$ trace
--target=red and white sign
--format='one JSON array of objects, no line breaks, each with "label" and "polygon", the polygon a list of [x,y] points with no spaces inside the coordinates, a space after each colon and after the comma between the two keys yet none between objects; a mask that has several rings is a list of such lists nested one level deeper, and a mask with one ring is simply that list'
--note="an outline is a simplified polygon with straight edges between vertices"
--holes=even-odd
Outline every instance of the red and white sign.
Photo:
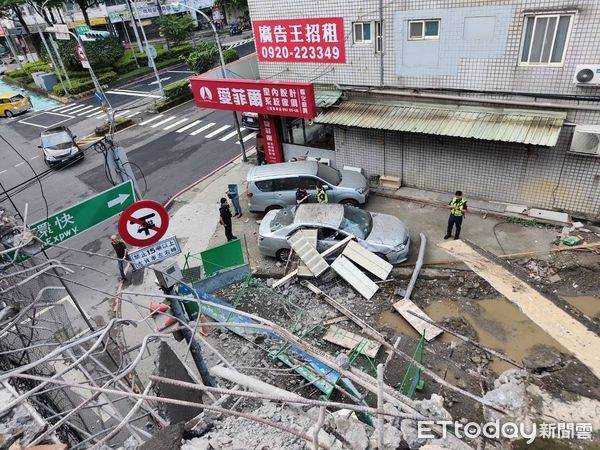
[{"label": "red and white sign", "polygon": [[6,36],[6,32],[4,28],[0,25],[0,37],[2,37]]},{"label": "red and white sign", "polygon": [[76,52],[77,56],[81,63],[84,68],[90,68],[90,65],[84,48],[83,45],[79,44],[76,47]]},{"label": "red and white sign", "polygon": [[313,84],[305,82],[289,82],[268,80],[214,79],[195,77],[190,79],[191,87],[195,100],[196,106],[207,108],[231,110],[303,118],[312,118],[316,116],[316,107]]},{"label": "red and white sign", "polygon": [[276,123],[277,117],[270,115],[265,115],[259,114],[259,122],[263,144],[266,163],[279,163],[283,162],[283,151]]},{"label": "red and white sign", "polygon": [[292,62],[315,63],[346,63],[344,26],[342,17],[320,17],[318,18],[280,19],[272,20],[259,20],[253,21],[253,29],[256,45],[258,60],[262,62]]},{"label": "red and white sign", "polygon": [[152,200],[142,200],[134,203],[127,208],[120,216],[118,226],[119,233],[125,242],[131,245],[142,247],[158,242],[163,237],[167,230],[169,222],[169,216],[165,208],[159,203]]}]

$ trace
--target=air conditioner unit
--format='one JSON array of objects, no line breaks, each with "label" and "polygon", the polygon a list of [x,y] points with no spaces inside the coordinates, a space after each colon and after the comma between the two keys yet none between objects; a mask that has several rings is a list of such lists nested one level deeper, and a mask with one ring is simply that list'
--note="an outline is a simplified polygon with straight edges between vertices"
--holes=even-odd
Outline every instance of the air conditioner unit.
[{"label": "air conditioner unit", "polygon": [[573,79],[573,83],[584,86],[600,86],[600,65],[577,65]]},{"label": "air conditioner unit", "polygon": [[600,125],[576,125],[569,152],[582,155],[595,156],[600,156]]}]

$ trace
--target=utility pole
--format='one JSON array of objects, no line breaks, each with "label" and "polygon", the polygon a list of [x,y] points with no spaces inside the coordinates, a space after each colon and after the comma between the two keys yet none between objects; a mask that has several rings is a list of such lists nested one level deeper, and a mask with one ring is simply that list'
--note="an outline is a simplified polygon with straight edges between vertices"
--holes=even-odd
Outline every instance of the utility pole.
[{"label": "utility pole", "polygon": [[142,34],[144,42],[145,48],[145,52],[147,56],[155,75],[161,96],[165,97],[161,79],[158,73],[154,59],[156,55],[151,54],[150,48],[154,48],[149,45],[141,19],[139,15],[136,7],[134,7]]},{"label": "utility pole", "polygon": [[[128,9],[130,13],[131,21],[131,23],[139,50],[142,52],[144,51],[143,48],[139,35],[135,21],[135,17],[133,9],[131,4],[131,0],[126,0],[126,2]],[[122,20],[124,21],[124,19],[122,16]]]},{"label": "utility pole", "polygon": [[12,39],[7,33],[5,36],[5,40],[8,46],[20,69],[23,70],[23,66],[19,58],[19,56],[15,49],[13,45]]},{"label": "utility pole", "polygon": [[51,34],[50,33],[49,37],[52,48],[53,48],[65,77],[70,88],[72,88],[72,86],[71,81],[64,65],[64,63],[57,44],[54,40]]}]

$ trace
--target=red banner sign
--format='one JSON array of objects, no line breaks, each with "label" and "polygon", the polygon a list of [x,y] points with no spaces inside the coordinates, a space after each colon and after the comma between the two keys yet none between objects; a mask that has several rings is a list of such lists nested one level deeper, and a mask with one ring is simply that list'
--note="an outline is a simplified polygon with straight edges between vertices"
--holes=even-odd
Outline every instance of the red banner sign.
[{"label": "red banner sign", "polygon": [[258,60],[262,62],[292,62],[315,63],[346,63],[344,26],[342,17],[327,17],[325,18],[308,18],[265,20],[253,21],[253,29],[256,45]]},{"label": "red banner sign", "polygon": [[289,82],[265,80],[223,79],[210,79],[198,77],[190,78],[191,87],[195,100],[196,106],[215,109],[220,109],[303,118],[312,118],[316,116],[316,107],[313,84],[305,82]]},{"label": "red banner sign", "polygon": [[263,140],[263,144],[265,159],[266,163],[278,163],[283,162],[283,151],[276,124],[277,119],[275,116],[259,114],[259,122],[261,133]]}]

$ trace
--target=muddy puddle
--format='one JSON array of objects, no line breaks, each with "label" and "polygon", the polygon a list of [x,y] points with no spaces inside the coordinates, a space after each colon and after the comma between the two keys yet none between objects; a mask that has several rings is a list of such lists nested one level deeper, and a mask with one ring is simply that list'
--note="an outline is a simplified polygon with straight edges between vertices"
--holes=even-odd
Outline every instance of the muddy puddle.
[{"label": "muddy puddle", "polygon": [[[478,300],[477,302],[465,303],[449,300],[436,301],[425,308],[426,313],[434,320],[440,322],[445,319],[462,317],[478,335],[478,341],[485,346],[495,349],[519,361],[531,354],[536,346],[546,346],[568,354],[567,350],[535,324],[514,305],[504,298],[497,298]],[[418,336],[413,328],[398,314],[394,311],[387,311],[382,314],[379,323],[405,335]],[[564,299],[590,317],[600,314],[600,299],[592,297],[570,297]],[[512,368],[510,364],[495,358],[490,365],[490,369],[499,374],[505,370]],[[461,341],[447,333],[443,333],[438,339],[442,342]]]}]

